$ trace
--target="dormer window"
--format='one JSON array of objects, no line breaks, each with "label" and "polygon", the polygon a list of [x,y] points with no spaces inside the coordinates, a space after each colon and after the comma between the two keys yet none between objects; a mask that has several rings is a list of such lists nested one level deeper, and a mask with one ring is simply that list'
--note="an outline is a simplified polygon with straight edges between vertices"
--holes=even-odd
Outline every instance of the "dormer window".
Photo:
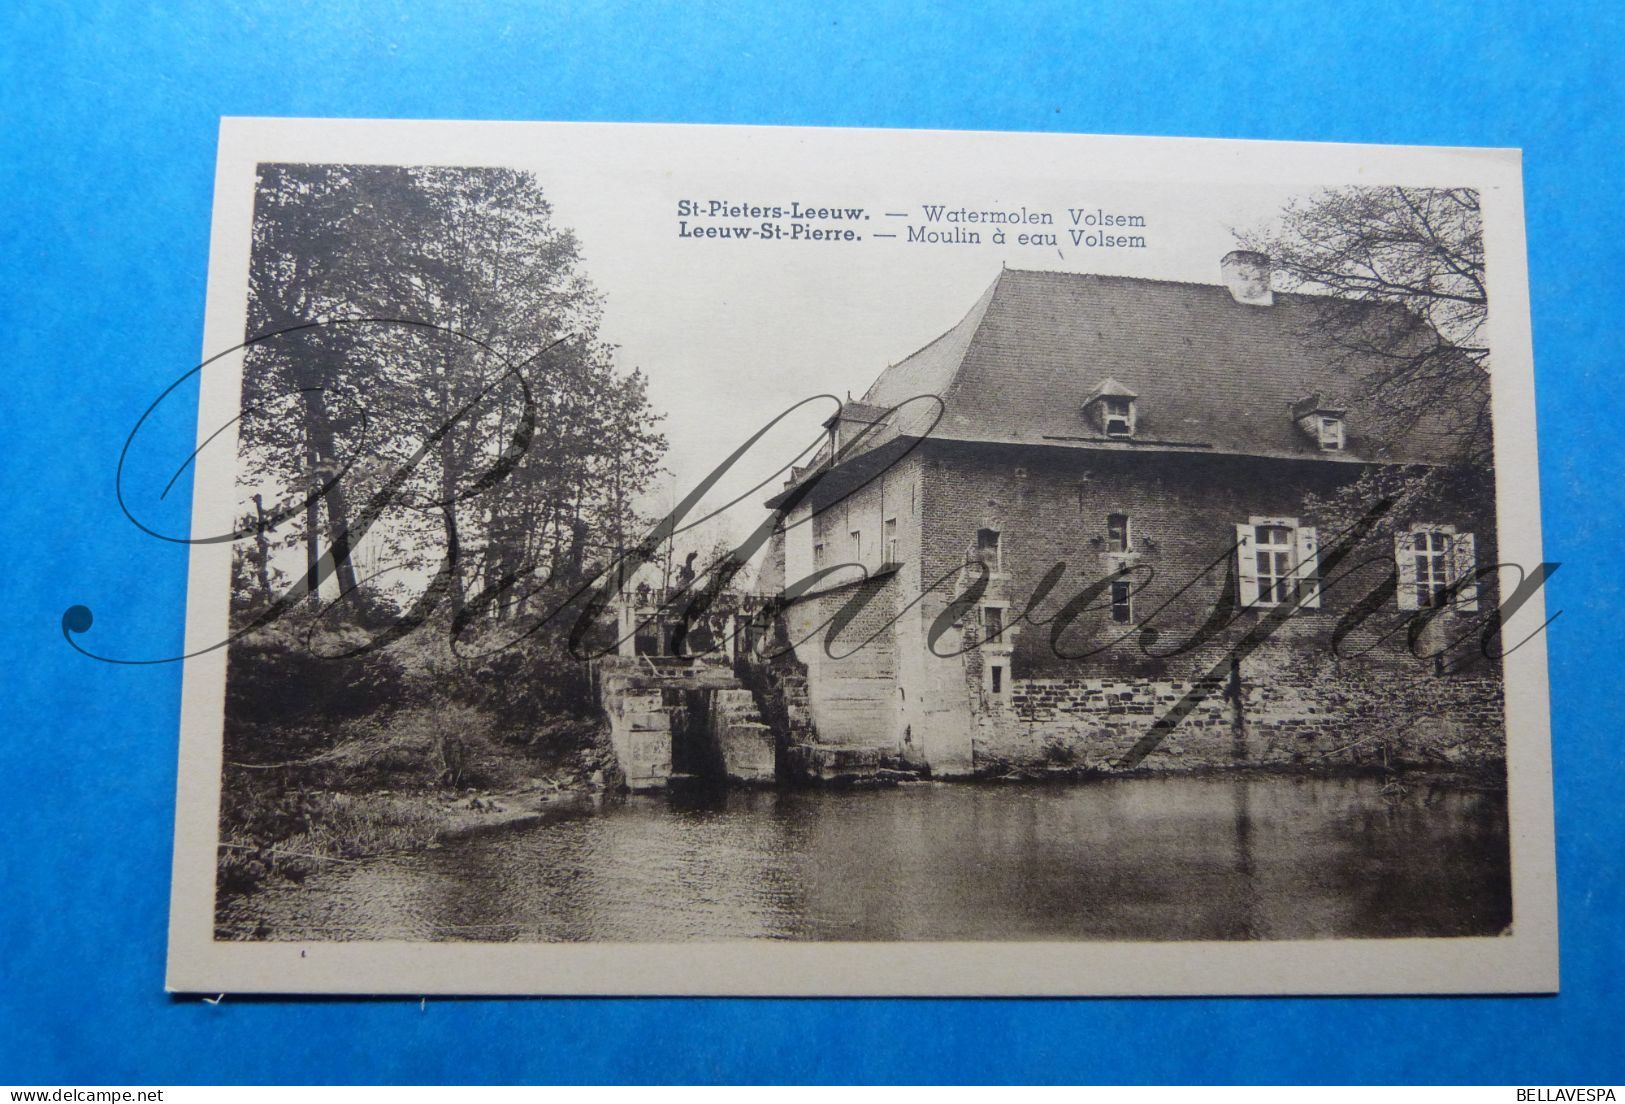
[{"label": "dormer window", "polygon": [[1341,417],[1322,415],[1318,417],[1318,438],[1321,449],[1327,451],[1341,451],[1344,447],[1345,441],[1343,421]]},{"label": "dormer window", "polygon": [[1317,391],[1290,405],[1290,413],[1299,430],[1324,452],[1343,452],[1347,445],[1345,418],[1347,411],[1343,405],[1326,399]]},{"label": "dormer window", "polygon": [[1120,437],[1131,437],[1134,431],[1134,403],[1132,399],[1118,396],[1107,396],[1102,401],[1103,429],[1107,436]]},{"label": "dormer window", "polygon": [[1084,406],[1085,413],[1094,420],[1099,430],[1104,436],[1112,438],[1129,438],[1134,436],[1137,426],[1136,394],[1115,379],[1107,378],[1087,397]]}]

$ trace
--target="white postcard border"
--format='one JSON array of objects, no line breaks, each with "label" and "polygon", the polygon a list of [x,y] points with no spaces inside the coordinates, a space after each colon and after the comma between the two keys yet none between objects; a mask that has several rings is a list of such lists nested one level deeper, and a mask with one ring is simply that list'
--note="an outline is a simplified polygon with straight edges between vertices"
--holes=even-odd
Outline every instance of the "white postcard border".
[{"label": "white postcard border", "polygon": [[[199,652],[227,636],[230,545],[192,547],[186,619],[185,663],[167,988],[184,992],[446,994],[1075,995],[1549,992],[1558,988],[1557,923],[1545,634],[1512,653],[1505,665],[1513,931],[1502,937],[1238,942],[793,943],[769,940],[695,944],[248,943],[213,938],[226,649]],[[221,124],[203,350],[208,357],[243,341],[255,165],[265,161],[501,165],[518,144],[544,142],[630,151],[645,165],[658,166],[667,151],[700,149],[715,162],[842,157],[859,177],[901,158],[990,173],[1019,161],[1045,175],[1084,171],[1097,180],[1244,183],[1251,180],[1475,186],[1481,193],[1490,286],[1490,346],[1496,350],[1494,405],[1501,559],[1531,567],[1541,561],[1533,370],[1520,162],[1518,151],[1004,133],[687,126],[226,118]],[[235,474],[227,465],[204,463],[195,470],[193,534],[219,532],[230,526]],[[234,353],[202,372],[198,444],[237,412],[242,356]],[[1518,616],[1529,627],[1546,621],[1538,593]],[[235,454],[234,432],[214,444]]]}]

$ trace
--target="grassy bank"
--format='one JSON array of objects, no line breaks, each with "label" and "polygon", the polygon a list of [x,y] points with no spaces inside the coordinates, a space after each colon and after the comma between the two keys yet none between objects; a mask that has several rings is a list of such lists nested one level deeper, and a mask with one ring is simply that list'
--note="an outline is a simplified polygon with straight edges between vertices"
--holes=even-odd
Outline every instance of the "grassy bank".
[{"label": "grassy bank", "polygon": [[[328,753],[280,766],[229,763],[225,769],[220,828],[219,889],[226,894],[249,892],[268,877],[297,881],[332,864],[429,847],[449,832],[533,810],[548,794],[596,789],[604,778],[604,734],[596,721],[572,721],[555,726],[548,740],[528,743],[504,738],[499,719],[466,708],[432,714],[410,712],[343,728]],[[446,768],[446,740],[456,740],[462,765],[454,774]]]},{"label": "grassy bank", "polygon": [[217,886],[222,897],[250,892],[268,879],[300,881],[317,871],[383,854],[422,849],[471,824],[499,821],[534,810],[546,795],[601,787],[611,763],[606,729],[580,664],[559,662],[543,645],[510,648],[473,661],[459,657],[430,634],[408,639],[395,647],[347,659],[322,658],[354,646],[358,632],[343,631],[310,640],[291,627],[234,647],[230,655]]}]

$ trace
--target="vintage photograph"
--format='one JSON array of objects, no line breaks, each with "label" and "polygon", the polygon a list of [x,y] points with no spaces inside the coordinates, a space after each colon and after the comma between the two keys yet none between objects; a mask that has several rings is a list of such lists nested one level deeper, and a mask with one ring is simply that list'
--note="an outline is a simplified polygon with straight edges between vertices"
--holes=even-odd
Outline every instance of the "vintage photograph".
[{"label": "vintage photograph", "polygon": [[[1490,293],[1505,258],[1487,248],[1485,179],[1296,174],[1264,183],[1157,177],[934,188],[839,172],[792,186],[734,163],[671,174],[587,173],[543,143],[502,160],[252,157],[239,176],[231,309],[211,295],[211,338],[236,323],[229,372],[206,367],[197,470],[226,468],[195,509],[212,512],[212,602],[208,704],[188,708],[206,817],[214,861],[176,895],[209,914],[174,920],[227,956],[353,944],[416,951],[479,945],[618,947],[683,962],[679,946],[965,945],[1179,948],[1185,973],[1143,991],[1202,991],[1200,946],[1245,946],[1255,956],[1385,944],[1456,963],[1441,987],[1498,988],[1528,975],[1472,977],[1466,947],[1548,940],[1549,905],[1514,892],[1515,784],[1509,699],[1539,712],[1529,755],[1545,757],[1538,528],[1506,503],[1504,437],[1534,441],[1526,377],[1526,302]],[[459,989],[451,960],[435,959],[434,991]],[[698,979],[698,990],[752,991],[752,983]],[[1094,991],[1083,974],[1057,979],[1062,991]]]}]

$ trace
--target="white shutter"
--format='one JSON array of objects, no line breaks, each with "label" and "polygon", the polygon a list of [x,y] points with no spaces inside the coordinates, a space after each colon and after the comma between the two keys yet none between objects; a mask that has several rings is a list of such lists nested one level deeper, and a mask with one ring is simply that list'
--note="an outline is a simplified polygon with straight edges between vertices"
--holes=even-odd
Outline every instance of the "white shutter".
[{"label": "white shutter", "polygon": [[1320,590],[1318,556],[1318,542],[1315,527],[1303,526],[1296,529],[1296,558],[1294,572],[1300,606],[1306,608],[1320,608]]},{"label": "white shutter", "polygon": [[1397,590],[1398,608],[1402,610],[1418,610],[1416,565],[1414,556],[1413,535],[1407,532],[1397,532],[1394,537],[1396,566],[1397,570]]},{"label": "white shutter", "polygon": [[1237,569],[1238,601],[1243,608],[1249,608],[1257,603],[1259,596],[1256,555],[1253,528],[1250,524],[1236,524],[1237,544]]},{"label": "white shutter", "polygon": [[1474,535],[1470,533],[1460,533],[1455,535],[1451,543],[1452,557],[1452,583],[1461,583],[1456,593],[1456,605],[1459,610],[1474,611],[1478,610],[1478,587],[1476,581],[1476,552]]}]

